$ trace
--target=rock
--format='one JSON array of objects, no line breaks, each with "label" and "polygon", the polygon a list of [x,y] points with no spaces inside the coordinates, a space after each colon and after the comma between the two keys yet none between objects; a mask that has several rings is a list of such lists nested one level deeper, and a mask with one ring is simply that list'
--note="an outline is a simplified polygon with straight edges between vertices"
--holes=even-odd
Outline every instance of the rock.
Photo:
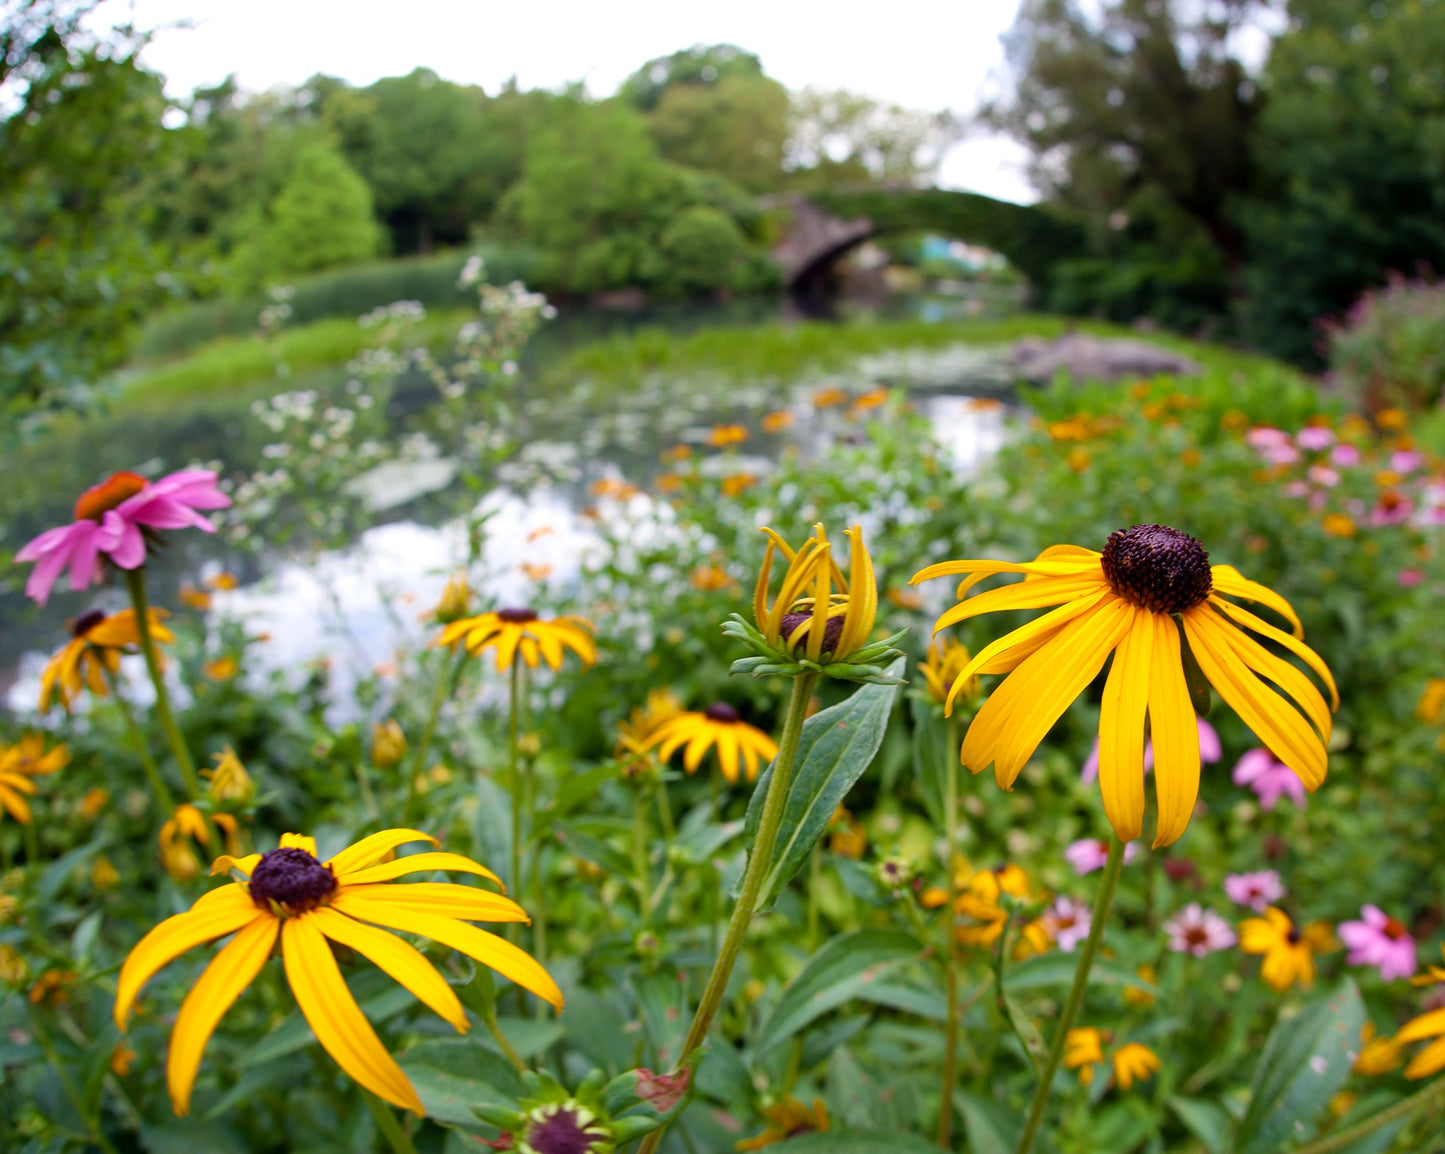
[{"label": "rock", "polygon": [[1201,373],[1201,366],[1187,358],[1155,345],[1127,339],[1100,338],[1084,334],[1071,333],[1052,341],[1035,338],[1024,338],[1015,343],[1009,354],[1010,361],[1020,376],[1033,381],[1048,382],[1061,370],[1077,382],[1089,380],[1110,382],[1165,374],[1186,376]]}]

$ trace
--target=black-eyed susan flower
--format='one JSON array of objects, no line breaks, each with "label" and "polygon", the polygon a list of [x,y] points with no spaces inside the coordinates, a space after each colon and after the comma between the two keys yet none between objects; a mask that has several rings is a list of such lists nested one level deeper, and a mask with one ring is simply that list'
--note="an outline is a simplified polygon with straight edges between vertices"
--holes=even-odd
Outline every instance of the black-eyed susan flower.
[{"label": "black-eyed susan flower", "polygon": [[579,617],[565,615],[552,619],[543,619],[531,608],[506,608],[472,617],[459,619],[446,626],[435,644],[450,648],[461,642],[474,657],[490,647],[495,649],[495,662],[498,673],[508,671],[519,653],[529,668],[536,668],[540,658],[554,670],[560,669],[566,649],[571,649],[588,667],[596,662],[596,647],[591,632],[591,622]]},{"label": "black-eyed susan flower", "polygon": [[[858,525],[845,532],[850,544],[849,573],[846,579],[835,558],[823,524],[818,523],[804,545],[795,551],[776,531],[764,527],[768,542],[754,592],[754,624],[734,614],[724,626],[724,632],[745,642],[756,655],[733,663],[733,673],[797,675],[806,670],[846,680],[893,684],[898,680],[887,676],[882,666],[899,654],[892,646],[903,634],[870,644],[879,603],[873,568]],[[774,554],[780,554],[788,565],[775,598],[769,603]]]},{"label": "black-eyed susan flower", "polygon": [[438,601],[429,614],[430,619],[445,626],[470,615],[471,592],[466,573],[459,572],[449,577]]},{"label": "black-eyed susan flower", "polygon": [[322,863],[312,837],[284,834],[279,848],[243,858],[219,857],[212,872],[233,871],[243,879],[204,894],[190,909],[157,925],[132,950],[119,973],[114,1020],[125,1029],[142,986],[165,965],[195,946],[232,934],[183,1000],[172,1031],[166,1081],[176,1114],[185,1115],[203,1051],[220,1018],[258,973],[278,943],[288,984],[319,1042],[351,1078],[385,1100],[423,1115],[423,1104],[404,1073],[387,1052],[348,989],[331,948],[331,941],[366,956],[462,1033],[470,1027],[461,1004],[448,982],[416,948],[377,927],[428,937],[478,960],[561,1009],[563,997],[548,972],[521,948],[468,922],[528,922],[522,907],[501,894],[452,883],[383,884],[410,874],[435,871],[467,872],[501,885],[492,871],[456,853],[425,852],[382,863],[382,859],[403,844],[436,840],[418,830],[395,829],[373,834]]},{"label": "black-eyed susan flower", "polygon": [[617,723],[618,739],[614,753],[619,758],[629,755],[639,755],[649,752],[654,746],[652,739],[661,725],[682,712],[682,703],[669,688],[649,690],[645,705],[633,709],[628,718]]},{"label": "black-eyed susan flower", "polygon": [[1377,1076],[1395,1070],[1402,1063],[1401,1045],[1398,1039],[1378,1036],[1375,1024],[1367,1019],[1361,1029],[1361,1047],[1351,1068],[1354,1073],[1367,1077]]},{"label": "black-eyed susan flower", "polygon": [[1130,1089],[1136,1081],[1148,1081],[1161,1067],[1160,1058],[1151,1050],[1139,1042],[1128,1042],[1118,1048],[1111,1056],[1115,1080],[1119,1088],[1126,1091]]},{"label": "black-eyed susan flower", "polygon": [[27,798],[35,796],[37,789],[33,778],[55,773],[69,762],[68,746],[59,744],[47,750],[45,736],[36,732],[24,735],[15,745],[0,748],[0,811],[7,812],[18,822],[27,826],[32,821],[32,812]]},{"label": "black-eyed susan flower", "polygon": [[1312,985],[1315,977],[1314,944],[1316,938],[1299,930],[1287,914],[1271,905],[1265,909],[1262,917],[1245,919],[1239,925],[1239,948],[1245,953],[1263,956],[1261,976],[1272,989],[1282,992],[1297,984],[1307,989]]},{"label": "black-eyed susan flower", "polygon": [[770,1124],[764,1132],[751,1138],[737,1141],[734,1148],[738,1151],[755,1151],[780,1143],[786,1143],[788,1139],[803,1134],[830,1131],[830,1121],[825,1102],[816,1098],[810,1108],[791,1096],[761,1109],[761,1114]]},{"label": "black-eyed susan flower", "polygon": [[[120,656],[141,651],[134,609],[127,609],[109,615],[99,610],[93,610],[76,619],[71,626],[72,639],[48,661],[41,674],[39,709],[43,714],[49,710],[57,694],[62,704],[69,710],[84,687],[97,697],[107,696],[107,673],[113,676],[118,672]],[[162,623],[167,611],[160,609],[149,609],[148,614],[151,638],[158,643],[172,643],[175,637]]]},{"label": "black-eyed susan flower", "polygon": [[383,770],[393,768],[401,762],[405,756],[408,748],[405,736],[398,722],[393,718],[373,725],[371,752],[372,763]]},{"label": "black-eyed susan flower", "polygon": [[158,836],[162,864],[175,881],[188,881],[201,873],[201,863],[193,843],[209,847],[211,835],[205,817],[195,806],[185,803],[178,806],[171,817],[164,822]]},{"label": "black-eyed susan flower", "polygon": [[232,747],[226,746],[221,754],[212,755],[217,764],[213,768],[201,770],[201,775],[209,779],[207,794],[210,800],[215,804],[244,806],[254,798],[255,784]]},{"label": "black-eyed susan flower", "polygon": [[967,648],[952,637],[945,640],[934,639],[930,645],[924,661],[916,666],[924,678],[929,697],[940,705],[951,701],[952,697],[963,696],[966,700],[976,695],[978,688],[977,676],[971,677],[956,694],[950,693],[961,673],[970,664],[971,656]]},{"label": "black-eyed susan flower", "polygon": [[1086,1086],[1091,1085],[1094,1077],[1094,1066],[1105,1062],[1104,1048],[1105,1032],[1095,1027],[1080,1027],[1071,1029],[1066,1033],[1063,1060],[1065,1068],[1078,1071],[1079,1081]]},{"label": "black-eyed susan flower", "polygon": [[661,723],[648,741],[649,747],[656,747],[660,758],[665,762],[680,748],[684,748],[684,768],[690,774],[696,772],[708,750],[715,749],[720,770],[730,784],[737,784],[740,766],[749,782],[757,780],[762,762],[769,762],[776,756],[778,747],[775,741],[763,731],[743,721],[736,708],[725,703],[716,703],[701,711],[681,711]]},{"label": "black-eyed susan flower", "polygon": [[[1251,634],[1275,643],[1304,661],[1325,683],[1337,708],[1338,694],[1326,664],[1297,638],[1303,629],[1286,599],[1225,565],[1211,565],[1201,543],[1178,530],[1159,525],[1140,525],[1112,533],[1102,553],[1071,545],[1052,546],[1028,564],[966,559],[929,566],[912,577],[914,583],[940,576],[962,576],[960,598],[983,579],[1001,573],[1023,573],[1026,580],[961,601],[937,620],[936,631],[983,613],[1054,606],[1052,611],[982,648],[954,682],[949,705],[974,674],[1009,673],[975,716],[961,748],[961,761],[976,773],[993,763],[999,785],[1009,790],[1044,736],[1114,654],[1113,665],[1105,685],[1100,725],[1100,780],[1106,814],[1121,841],[1140,837],[1145,806],[1143,761],[1146,715],[1155,748],[1158,819],[1154,846],[1169,845],[1185,831],[1197,798],[1200,763],[1199,735],[1186,670],[1186,651],[1209,682],[1255,733],[1314,791],[1325,778],[1332,712],[1319,691],[1298,668],[1269,650]],[[1279,630],[1225,597],[1258,601],[1288,618],[1296,635]]]}]

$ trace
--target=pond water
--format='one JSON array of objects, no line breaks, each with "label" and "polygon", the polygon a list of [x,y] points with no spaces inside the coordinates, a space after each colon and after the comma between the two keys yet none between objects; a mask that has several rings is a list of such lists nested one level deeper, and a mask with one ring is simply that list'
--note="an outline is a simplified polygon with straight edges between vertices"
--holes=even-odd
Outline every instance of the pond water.
[{"label": "pond water", "polygon": [[[857,395],[883,384],[907,390],[960,471],[977,471],[998,448],[1006,434],[1013,380],[1002,349],[957,345],[927,352],[904,351],[860,359],[844,371],[742,383],[705,374],[651,376],[627,391],[602,391],[586,380],[543,388],[525,372],[518,377],[509,432],[519,445],[478,500],[489,516],[483,562],[484,594],[502,603],[525,601],[534,586],[519,565],[549,566],[548,586],[566,589],[599,541],[594,521],[582,512],[595,504],[596,483],[613,477],[645,490],[626,501],[651,503],[646,491],[660,470],[659,453],[676,444],[702,445],[714,424],[736,422],[750,427],[745,456],[705,459],[722,470],[766,473],[786,446],[813,456],[833,434],[805,419],[775,434],[759,429],[762,414],[789,407],[805,418],[815,391],[833,387]],[[331,656],[334,698],[343,702],[354,678],[388,662],[400,644],[412,649],[426,642],[420,616],[437,599],[447,576],[467,554],[462,510],[471,499],[459,485],[456,458],[424,452],[382,466],[356,480],[371,511],[371,523],[344,549],[320,552],[300,544],[241,553],[220,535],[171,533],[169,552],[148,568],[154,604],[175,606],[179,585],[223,569],[239,575],[241,588],[218,596],[212,612],[244,620],[250,632],[270,635],[253,653],[269,668],[298,671],[322,655]],[[103,455],[114,459],[76,461],[72,495],[106,472],[147,462],[170,469],[194,459],[219,459],[227,472],[256,469],[267,436],[239,401],[235,411],[209,411],[118,435]],[[65,623],[93,605],[112,610],[125,606],[123,590],[112,587],[77,596],[58,586],[49,606],[39,610],[14,593],[0,597],[0,703],[16,712],[33,709],[40,668],[64,638]],[[67,507],[36,509],[13,541],[68,518]],[[404,412],[411,404],[404,389],[396,398]]]}]

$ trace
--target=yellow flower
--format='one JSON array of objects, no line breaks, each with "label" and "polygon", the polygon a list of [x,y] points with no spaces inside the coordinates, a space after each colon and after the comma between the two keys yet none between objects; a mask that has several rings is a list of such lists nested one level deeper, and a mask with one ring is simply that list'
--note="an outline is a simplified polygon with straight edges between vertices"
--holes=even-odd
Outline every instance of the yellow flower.
[{"label": "yellow flower", "polygon": [[[1153,1005],[1156,1000],[1156,996],[1147,990],[1133,985],[1127,985],[1123,991],[1123,997],[1126,1004],[1136,1007],[1143,1008]],[[1157,985],[1158,978],[1154,967],[1144,963],[1135,969],[1137,976],[1146,983],[1152,986]]]},{"label": "yellow flower", "polygon": [[471,593],[465,572],[459,572],[449,577],[439,600],[430,613],[432,619],[441,624],[449,624],[467,616],[469,612]]},{"label": "yellow flower", "polygon": [[80,813],[85,820],[92,821],[104,810],[110,799],[110,791],[100,787],[92,787],[85,795],[80,804]]},{"label": "yellow flower", "polygon": [[694,588],[703,593],[720,591],[736,584],[735,580],[722,568],[715,564],[706,564],[695,567],[690,576],[690,581]]},{"label": "yellow flower", "polygon": [[1102,1064],[1105,1060],[1103,1050],[1104,1032],[1096,1027],[1071,1028],[1066,1035],[1063,1062],[1066,1068],[1079,1071],[1078,1076],[1081,1084],[1088,1086],[1092,1084],[1095,1064]]},{"label": "yellow flower", "polygon": [[255,785],[232,747],[226,746],[222,753],[213,755],[216,764],[214,768],[201,771],[202,775],[209,778],[208,796],[212,802],[223,805],[245,805],[254,797]]},{"label": "yellow flower", "polygon": [[[783,649],[816,663],[827,653],[833,662],[845,661],[866,645],[874,628],[878,598],[873,568],[863,540],[861,527],[856,525],[844,533],[850,540],[850,574],[846,580],[832,555],[824,526],[819,522],[803,546],[795,552],[773,529],[763,528],[769,539],[754,593],[754,615],[758,630],[772,649]],[[789,563],[778,594],[771,607],[767,602],[775,550]]]},{"label": "yellow flower", "polygon": [[[1416,1079],[1429,1076],[1445,1068],[1445,1008],[1436,1008],[1417,1017],[1405,1025],[1392,1041],[1399,1046],[1433,1037],[1438,1039],[1415,1055],[1405,1071],[1406,1078]],[[1419,985],[1445,983],[1445,968],[1430,965],[1427,974],[1411,978],[1412,984]],[[1442,944],[1442,955],[1445,955],[1445,944]]]},{"label": "yellow flower", "polygon": [[113,888],[120,880],[120,875],[116,868],[104,855],[97,857],[93,863],[90,876],[92,885],[97,889],[103,890]]},{"label": "yellow flower", "polygon": [[224,591],[233,591],[239,586],[239,580],[235,575],[225,571],[221,571],[210,577],[204,579],[204,584],[215,590]]},{"label": "yellow flower", "polygon": [[73,971],[51,969],[41,974],[28,993],[28,1000],[34,1005],[62,1006],[68,1003],[69,997],[68,987],[79,981],[80,975]]},{"label": "yellow flower", "polygon": [[1361,1031],[1362,1047],[1353,1065],[1353,1072],[1362,1076],[1376,1076],[1394,1070],[1402,1062],[1401,1045],[1398,1039],[1377,1037],[1373,1022],[1366,1020]]},{"label": "yellow flower", "polygon": [[1423,722],[1433,725],[1439,724],[1445,714],[1445,679],[1428,679],[1417,706],[1417,715]]},{"label": "yellow flower", "polygon": [[[959,925],[955,931],[956,938],[961,944],[991,946],[1001,935],[1010,916],[1002,901],[1005,894],[1026,903],[1037,900],[1027,872],[1015,864],[1010,863],[996,868],[971,871],[965,863],[954,882],[960,891],[955,903],[955,913],[969,919],[973,924]],[[1028,949],[1040,953],[1049,940],[1043,926],[1038,926],[1025,936]]]},{"label": "yellow flower", "polygon": [[707,438],[707,446],[715,448],[721,448],[744,443],[748,437],[748,430],[740,424],[721,424],[713,427]]},{"label": "yellow flower", "polygon": [[208,610],[212,607],[213,599],[212,594],[188,584],[183,584],[177,593],[181,602],[188,607],[202,611]]},{"label": "yellow flower", "polygon": [[387,719],[384,723],[374,724],[373,729],[371,752],[371,759],[374,765],[382,769],[392,769],[403,760],[407,751],[407,742],[399,723],[394,719]]},{"label": "yellow flower", "polygon": [[1343,538],[1353,537],[1357,531],[1356,523],[1348,515],[1341,513],[1330,513],[1323,518],[1322,527],[1326,534]]},{"label": "yellow flower", "polygon": [[651,740],[662,724],[682,711],[682,703],[669,688],[650,690],[645,705],[632,710],[628,719],[618,723],[618,739],[614,755],[620,757],[626,754],[643,754],[653,746]]},{"label": "yellow flower", "polygon": [[853,403],[853,409],[855,413],[862,413],[885,405],[891,397],[891,390],[885,386],[881,386],[858,396]]},{"label": "yellow flower", "polygon": [[686,711],[677,713],[660,724],[648,741],[648,747],[657,747],[660,759],[666,761],[685,744],[684,767],[688,773],[695,773],[709,748],[715,747],[720,768],[725,780],[732,784],[738,782],[740,761],[750,783],[758,778],[761,761],[771,761],[777,752],[777,743],[761,730],[743,721],[735,708],[725,703],[717,703],[700,712]]},{"label": "yellow flower", "polygon": [[137,1055],[136,1051],[127,1047],[117,1044],[112,1051],[109,1063],[111,1071],[118,1077],[126,1077]]},{"label": "yellow flower", "polygon": [[856,860],[861,858],[867,846],[867,834],[864,825],[859,821],[845,808],[840,805],[836,809],[830,824],[830,849],[841,856]]},{"label": "yellow flower", "polygon": [[[1141,835],[1145,802],[1143,763],[1146,711],[1153,739],[1158,813],[1155,847],[1170,844],[1185,831],[1197,799],[1200,764],[1197,723],[1184,668],[1185,643],[1205,677],[1262,741],[1314,791],[1324,781],[1332,721],[1324,698],[1303,673],[1250,636],[1251,632],[1280,645],[1308,664],[1328,687],[1336,708],[1339,698],[1326,664],[1297,638],[1302,629],[1288,601],[1227,565],[1211,566],[1201,543],[1183,533],[1160,525],[1140,525],[1111,535],[1102,553],[1070,545],[1051,546],[1028,564],[963,559],[929,566],[914,576],[913,583],[944,575],[963,576],[959,597],[992,574],[1024,573],[1026,580],[962,601],[939,618],[934,632],[982,613],[1059,606],[982,649],[954,681],[946,709],[974,674],[1010,673],[979,710],[964,739],[960,760],[975,773],[994,763],[998,784],[1009,790],[1047,732],[1115,654],[1104,690],[1100,727],[1100,783],[1106,813],[1117,835],[1126,842]],[[1224,596],[1260,601],[1290,620],[1294,636],[1263,621]],[[1260,675],[1279,685],[1288,698],[1270,687]]]},{"label": "yellow flower", "polygon": [[0,749],[0,811],[8,812],[17,822],[28,825],[33,818],[27,796],[34,796],[37,791],[33,778],[56,772],[69,762],[68,746],[60,743],[46,752],[44,734],[30,733],[23,736],[15,745]]},{"label": "yellow flower", "polygon": [[[71,626],[72,638],[42,669],[39,711],[48,712],[58,689],[61,703],[69,710],[83,687],[96,696],[103,697],[108,693],[106,674],[115,675],[119,669],[119,659],[123,653],[139,651],[139,638],[133,609],[126,609],[109,616],[96,609],[75,620]],[[151,637],[158,643],[174,642],[174,636],[162,623],[167,611],[150,608],[148,615]]]},{"label": "yellow flower", "polygon": [[738,495],[756,484],[759,479],[756,474],[749,472],[741,472],[728,475],[722,478],[720,489],[723,496],[729,497]]},{"label": "yellow flower", "polygon": [[830,1123],[825,1103],[816,1098],[811,1108],[790,1097],[760,1110],[770,1124],[768,1129],[761,1134],[735,1143],[735,1149],[739,1151],[756,1151],[802,1134],[829,1131]]},{"label": "yellow flower", "polygon": [[205,818],[196,807],[187,802],[177,807],[173,815],[164,823],[158,836],[162,864],[175,881],[189,881],[201,873],[201,863],[191,843],[193,840],[203,846],[209,846],[211,834]]},{"label": "yellow flower", "polygon": [[770,434],[779,432],[795,423],[794,414],[786,410],[778,410],[766,414],[761,420],[761,427],[763,431]]},{"label": "yellow flower", "polygon": [[820,409],[846,404],[849,399],[849,394],[843,389],[836,387],[827,387],[816,391],[812,394],[811,399],[813,406]]},{"label": "yellow flower", "polygon": [[470,1027],[457,994],[416,948],[377,927],[428,937],[480,961],[561,1009],[563,997],[546,970],[520,948],[467,922],[527,922],[527,915],[515,902],[499,894],[453,883],[382,884],[410,874],[443,870],[471,873],[500,885],[492,871],[456,853],[426,852],[376,864],[402,844],[437,841],[419,830],[395,829],[374,834],[321,863],[312,837],[285,834],[278,849],[242,858],[219,857],[212,872],[237,871],[244,879],[204,894],[188,911],[169,918],[150,931],[129,954],[119,974],[114,1018],[124,1030],[142,986],[159,970],[190,948],[229,935],[235,935],[214,957],[182,1003],[173,1028],[167,1063],[167,1082],[175,1113],[185,1116],[204,1047],[220,1018],[256,976],[279,941],[286,978],[318,1041],[349,1076],[385,1100],[421,1115],[425,1110],[410,1081],[384,1048],[350,993],[327,938],[369,958],[463,1034]]},{"label": "yellow flower", "polygon": [[0,983],[16,987],[23,985],[29,976],[29,967],[24,957],[10,944],[0,944]]},{"label": "yellow flower", "polygon": [[227,681],[235,677],[239,667],[235,659],[228,655],[204,663],[202,669],[205,676],[214,681]]},{"label": "yellow flower", "polygon": [[1272,906],[1266,908],[1263,917],[1246,919],[1239,925],[1239,948],[1246,953],[1264,956],[1260,975],[1275,991],[1282,992],[1297,983],[1306,989],[1313,985],[1315,966],[1310,938],[1295,928],[1293,922],[1282,910]]},{"label": "yellow flower", "polygon": [[1148,1080],[1161,1066],[1160,1059],[1148,1048],[1138,1042],[1128,1042],[1118,1048],[1111,1056],[1116,1084],[1123,1090],[1129,1090],[1136,1081]]},{"label": "yellow flower", "polygon": [[[952,637],[943,642],[935,638],[930,645],[926,658],[918,667],[924,678],[930,697],[939,704],[943,704],[950,699],[950,689],[957,681],[960,673],[970,664],[971,657],[967,648]],[[958,691],[966,700],[976,696],[978,689],[978,679],[974,676]]]},{"label": "yellow flower", "polygon": [[1408,420],[1406,413],[1400,409],[1388,408],[1379,411],[1375,416],[1375,420],[1380,429],[1393,431],[1402,429],[1406,427]]},{"label": "yellow flower", "polygon": [[541,619],[531,608],[505,608],[449,623],[435,644],[439,646],[454,646],[461,641],[469,653],[475,657],[488,647],[495,647],[495,662],[498,673],[508,670],[519,652],[529,668],[536,668],[540,657],[554,670],[561,669],[565,647],[575,652],[587,667],[596,662],[596,647],[590,632],[592,623],[580,617],[564,616],[549,620]]}]

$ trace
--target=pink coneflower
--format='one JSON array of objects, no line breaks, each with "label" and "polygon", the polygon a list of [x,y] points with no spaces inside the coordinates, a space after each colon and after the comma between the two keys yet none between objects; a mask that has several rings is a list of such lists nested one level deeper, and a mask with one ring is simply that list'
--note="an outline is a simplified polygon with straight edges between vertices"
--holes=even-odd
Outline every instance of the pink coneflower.
[{"label": "pink coneflower", "polygon": [[[1222,747],[1216,731],[1205,719],[1196,716],[1201,760],[1202,764],[1212,764],[1220,760],[1222,753]],[[1091,784],[1097,779],[1099,768],[1099,743],[1096,736],[1089,756],[1081,768],[1081,780],[1083,784]],[[1143,762],[1146,773],[1152,768],[1154,757],[1152,741],[1146,741]]]},{"label": "pink coneflower", "polygon": [[[1064,851],[1064,856],[1073,866],[1077,874],[1082,876],[1102,867],[1106,864],[1109,846],[1109,841],[1098,839],[1081,839],[1070,844]],[[1124,852],[1124,863],[1128,864],[1135,860],[1140,852],[1138,843],[1132,841],[1126,844]]]},{"label": "pink coneflower", "polygon": [[27,582],[25,593],[43,606],[60,575],[69,568],[71,591],[80,591],[99,581],[103,556],[121,569],[134,569],[144,562],[147,548],[141,528],[170,529],[194,526],[213,533],[215,527],[195,510],[219,509],[232,503],[216,486],[217,474],[207,470],[183,470],[151,483],[133,472],[120,472],[84,492],[76,503],[74,523],[48,530],[27,543],[16,555],[17,561],[37,563]]},{"label": "pink coneflower", "polygon": [[1397,577],[1398,584],[1403,587],[1414,587],[1423,583],[1425,576],[1424,571],[1418,568],[1407,568],[1399,571]]},{"label": "pink coneflower", "polygon": [[1326,465],[1317,464],[1310,467],[1307,472],[1309,480],[1320,486],[1332,488],[1338,485],[1340,478],[1338,471]]},{"label": "pink coneflower", "polygon": [[1330,460],[1335,466],[1345,468],[1354,466],[1359,464],[1362,458],[1360,451],[1356,446],[1345,443],[1340,443],[1333,448],[1330,454]]},{"label": "pink coneflower", "polygon": [[1170,950],[1178,952],[1188,952],[1197,957],[1203,957],[1212,952],[1231,947],[1236,943],[1236,935],[1223,917],[1211,910],[1204,910],[1199,903],[1191,903],[1164,924]]},{"label": "pink coneflower", "polygon": [[1227,896],[1233,901],[1261,913],[1269,906],[1283,898],[1285,892],[1277,872],[1272,869],[1226,876],[1223,885]]},{"label": "pink coneflower", "polygon": [[1407,521],[1414,511],[1414,503],[1396,490],[1386,489],[1380,493],[1376,503],[1369,516],[1370,523],[1375,526],[1382,526],[1398,524]]},{"label": "pink coneflower", "polygon": [[1088,937],[1091,926],[1091,910],[1089,906],[1066,897],[1059,897],[1042,917],[1045,927],[1055,939],[1060,949],[1065,952],[1071,952]]},{"label": "pink coneflower", "polygon": [[1300,448],[1311,451],[1321,451],[1328,448],[1334,444],[1336,438],[1331,430],[1318,426],[1310,426],[1300,431],[1295,438],[1296,443]]},{"label": "pink coneflower", "polygon": [[1415,450],[1397,450],[1390,455],[1389,462],[1390,468],[1398,473],[1407,474],[1425,465],[1425,458],[1423,454]]},{"label": "pink coneflower", "polygon": [[1248,786],[1255,792],[1264,811],[1272,811],[1284,795],[1288,794],[1297,810],[1305,807],[1305,787],[1296,773],[1265,748],[1256,748],[1245,753],[1234,767],[1232,775],[1235,785]]},{"label": "pink coneflower", "polygon": [[1362,907],[1362,920],[1341,923],[1338,928],[1339,936],[1350,951],[1345,960],[1352,965],[1365,965],[1377,967],[1382,978],[1388,981],[1412,976],[1417,968],[1416,943],[1404,924],[1372,905]]}]

